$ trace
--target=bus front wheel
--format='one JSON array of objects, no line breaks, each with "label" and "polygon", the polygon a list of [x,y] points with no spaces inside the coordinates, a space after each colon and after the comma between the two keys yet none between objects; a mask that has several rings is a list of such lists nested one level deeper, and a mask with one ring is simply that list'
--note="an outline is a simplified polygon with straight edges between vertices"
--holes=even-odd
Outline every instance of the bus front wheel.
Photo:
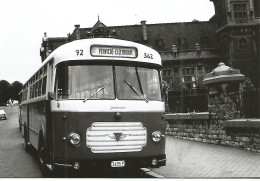
[{"label": "bus front wheel", "polygon": [[46,165],[47,164],[46,161],[46,150],[44,146],[42,137],[41,137],[39,142],[38,153],[38,160],[40,167],[40,169],[44,177],[52,177],[52,171],[49,170]]}]

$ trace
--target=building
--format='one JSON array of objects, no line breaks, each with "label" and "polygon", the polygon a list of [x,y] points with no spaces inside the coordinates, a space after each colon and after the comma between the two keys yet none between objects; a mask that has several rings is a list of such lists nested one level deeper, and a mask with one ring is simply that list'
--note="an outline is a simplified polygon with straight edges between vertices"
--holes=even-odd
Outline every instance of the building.
[{"label": "building", "polygon": [[172,113],[181,112],[202,112],[207,111],[207,89],[203,86],[202,81],[207,73],[211,72],[218,64],[219,62],[223,62],[227,65],[241,71],[241,73],[248,77],[256,88],[260,88],[260,74],[259,70],[260,64],[260,0],[209,0],[214,3],[215,9],[215,15],[208,21],[202,22],[195,20],[191,22],[179,23],[147,24],[146,21],[141,21],[141,25],[117,26],[108,27],[98,19],[97,23],[92,27],[88,28],[81,28],[80,25],[75,25],[74,31],[66,37],[50,38],[45,34],[42,42],[41,53],[42,60],[44,60],[48,54],[62,44],[75,40],[82,39],[100,37],[107,37],[128,40],[144,44],[155,49],[160,53],[163,63],[163,72],[162,76],[167,88],[168,108],[168,112]]}]

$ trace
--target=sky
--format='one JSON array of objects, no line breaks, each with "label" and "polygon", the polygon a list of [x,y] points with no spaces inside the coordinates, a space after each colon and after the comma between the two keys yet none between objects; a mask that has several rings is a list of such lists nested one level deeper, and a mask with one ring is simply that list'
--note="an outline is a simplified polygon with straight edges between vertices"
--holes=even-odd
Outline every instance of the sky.
[{"label": "sky", "polygon": [[123,0],[45,0],[0,0],[0,80],[6,80],[10,83],[17,81],[25,83],[29,78],[41,65],[40,48],[44,32],[47,32],[47,37],[65,37],[68,33],[72,33],[74,29],[74,25],[79,24],[81,28],[93,27],[99,18],[106,26],[111,26],[134,25],[138,24],[145,19],[147,24],[184,22],[190,22],[195,19],[201,21],[208,21],[214,14],[214,4],[209,0],[133,0],[129,1]]}]

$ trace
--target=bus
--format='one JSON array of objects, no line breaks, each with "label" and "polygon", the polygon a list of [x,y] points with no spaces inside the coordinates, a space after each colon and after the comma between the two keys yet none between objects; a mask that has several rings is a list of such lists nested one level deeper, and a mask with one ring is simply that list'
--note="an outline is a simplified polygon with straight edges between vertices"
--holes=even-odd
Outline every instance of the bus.
[{"label": "bus", "polygon": [[101,165],[113,170],[143,168],[157,168],[166,165],[165,142],[165,106],[162,98],[161,73],[161,58],[158,52],[147,46],[124,40],[105,38],[93,38],[73,41],[63,45],[56,49],[43,61],[42,65],[24,85],[21,94],[21,111],[22,133],[24,137],[24,149],[28,151],[33,148],[37,151],[41,170],[52,173],[61,168],[66,168],[70,170],[78,170],[87,171],[87,168]]}]

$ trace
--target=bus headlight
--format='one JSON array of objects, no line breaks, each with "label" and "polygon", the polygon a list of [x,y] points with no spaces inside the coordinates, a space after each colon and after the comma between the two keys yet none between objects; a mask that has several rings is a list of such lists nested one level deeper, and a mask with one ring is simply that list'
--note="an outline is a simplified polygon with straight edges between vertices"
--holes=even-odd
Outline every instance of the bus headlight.
[{"label": "bus headlight", "polygon": [[154,167],[155,166],[158,164],[158,160],[155,158],[154,158],[151,163]]},{"label": "bus headlight", "polygon": [[80,169],[80,163],[79,162],[75,162],[73,165],[73,168],[76,170]]},{"label": "bus headlight", "polygon": [[71,133],[69,136],[69,142],[73,145],[75,146],[79,144],[81,140],[80,135],[76,133]]},{"label": "bus headlight", "polygon": [[160,131],[154,131],[152,134],[152,138],[153,142],[158,143],[156,142],[160,142],[163,136]]}]

